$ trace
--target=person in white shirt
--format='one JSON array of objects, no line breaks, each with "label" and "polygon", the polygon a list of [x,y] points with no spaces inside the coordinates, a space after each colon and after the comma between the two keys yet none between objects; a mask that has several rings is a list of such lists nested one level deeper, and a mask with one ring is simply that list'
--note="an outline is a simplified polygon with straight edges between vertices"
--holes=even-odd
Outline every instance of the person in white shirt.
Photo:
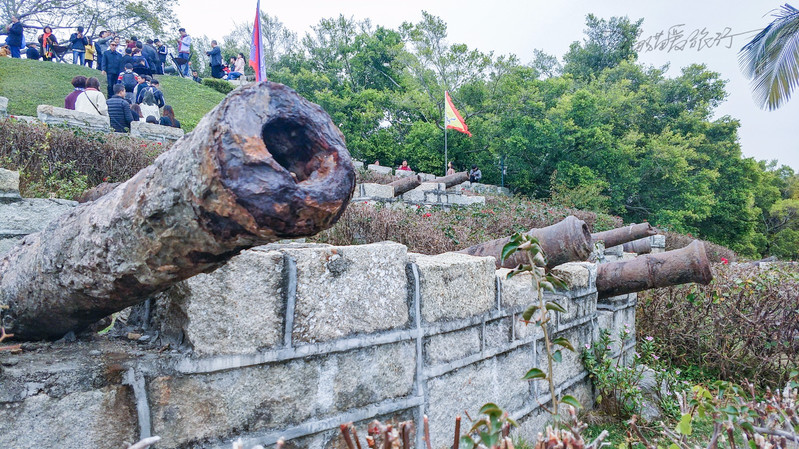
[{"label": "person in white shirt", "polygon": [[186,32],[185,28],[179,28],[180,37],[178,40],[178,57],[186,60],[186,64],[181,64],[179,68],[181,72],[185,77],[189,77],[189,66],[188,62],[190,58],[190,54],[191,38]]},{"label": "person in white shirt", "polygon": [[95,77],[90,77],[86,82],[86,88],[77,98],[75,102],[75,110],[93,115],[108,116],[108,109],[105,97],[99,90],[100,85],[99,80]]}]

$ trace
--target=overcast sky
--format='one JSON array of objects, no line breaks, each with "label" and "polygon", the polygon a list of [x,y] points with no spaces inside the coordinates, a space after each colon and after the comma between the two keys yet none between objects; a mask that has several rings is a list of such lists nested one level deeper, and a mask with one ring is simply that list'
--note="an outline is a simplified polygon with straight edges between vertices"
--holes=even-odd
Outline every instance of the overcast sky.
[{"label": "overcast sky", "polygon": [[[572,41],[582,40],[586,14],[591,13],[603,18],[626,15],[632,20],[643,18],[643,39],[680,24],[684,39],[698,30],[708,37],[735,35],[761,29],[771,21],[770,11],[784,2],[764,0],[751,1],[683,0],[548,0],[498,0],[490,2],[467,0],[418,1],[340,0],[301,0],[274,2],[263,0],[260,5],[263,11],[278,18],[290,29],[302,36],[322,18],[335,17],[341,14],[358,20],[368,18],[375,24],[395,29],[404,21],[419,22],[422,9],[447,22],[450,43],[462,43],[485,52],[492,51],[496,54],[514,54],[523,62],[530,62],[534,48],[561,58]],[[796,137],[799,114],[799,98],[795,98],[777,111],[763,111],[754,104],[748,82],[741,74],[737,62],[737,52],[754,35],[750,33],[710,42],[702,47],[686,45],[684,49],[640,51],[638,61],[656,66],[670,64],[669,76],[679,76],[680,68],[692,63],[704,63],[727,80],[728,100],[718,109],[717,116],[730,115],[741,121],[740,140],[744,155],[759,160],[776,160],[799,171],[799,141]],[[234,25],[254,21],[256,0],[197,1],[181,0],[176,12],[181,23],[190,34],[219,39],[232,30]]]}]

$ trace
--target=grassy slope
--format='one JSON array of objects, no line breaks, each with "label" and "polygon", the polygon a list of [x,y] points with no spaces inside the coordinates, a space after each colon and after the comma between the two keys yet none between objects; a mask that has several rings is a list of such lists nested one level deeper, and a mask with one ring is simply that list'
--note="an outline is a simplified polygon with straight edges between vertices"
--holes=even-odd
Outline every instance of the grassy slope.
[{"label": "grassy slope", "polygon": [[[14,115],[36,116],[36,107],[41,104],[63,107],[63,99],[72,91],[71,80],[75,75],[94,76],[100,80],[102,93],[106,93],[106,79],[101,72],[85,67],[41,61],[31,61],[24,59],[0,58],[0,96],[9,98],[8,113]],[[173,76],[158,76],[167,103],[173,107],[177,118],[187,132],[192,130],[203,116],[223,99],[224,95],[212,89],[189,80]]]}]

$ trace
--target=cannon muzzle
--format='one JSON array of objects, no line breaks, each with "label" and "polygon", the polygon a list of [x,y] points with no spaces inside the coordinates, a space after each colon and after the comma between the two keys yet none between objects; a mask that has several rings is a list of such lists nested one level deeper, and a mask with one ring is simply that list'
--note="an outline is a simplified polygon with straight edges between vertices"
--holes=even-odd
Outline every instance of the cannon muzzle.
[{"label": "cannon muzzle", "polygon": [[450,175],[436,178],[434,182],[440,183],[444,183],[447,189],[449,188],[467,181],[469,180],[468,172],[460,172]]},{"label": "cannon muzzle", "polygon": [[94,202],[84,203],[51,222],[43,231],[30,235],[0,259],[0,306],[8,306],[2,313],[2,325],[19,339],[59,338],[70,331],[77,331],[112,313],[139,302],[191,276],[216,269],[244,249],[282,239],[309,236],[334,225],[346,208],[355,185],[355,172],[342,135],[322,108],[301,98],[295,91],[276,83],[261,82],[234,91],[202,119],[193,132],[183,137],[148,167]]},{"label": "cannon muzzle", "polygon": [[388,184],[394,188],[394,197],[399,196],[421,185],[421,178],[418,174],[414,176],[408,176],[394,181]]},{"label": "cannon muzzle", "polygon": [[[590,256],[592,249],[591,236],[585,222],[573,216],[569,217],[553,225],[543,228],[531,229],[528,233],[538,239],[547,258],[547,267],[552,267],[568,262],[585,260]],[[478,256],[493,256],[496,260],[496,267],[514,268],[522,263],[528,263],[525,255],[518,252],[503,262],[500,261],[502,248],[510,241],[510,237],[505,237],[476,245],[457,252]]]},{"label": "cannon muzzle", "polygon": [[604,298],[656,288],[671,286],[694,282],[707,285],[713,279],[703,242],[696,240],[684,248],[657,254],[643,255],[630,260],[607,263],[598,265],[597,278],[597,290],[600,298]]},{"label": "cannon muzzle", "polygon": [[591,235],[593,242],[603,241],[606,248],[608,248],[619,245],[639,239],[657,234],[657,231],[648,223],[642,223],[638,224],[632,224],[627,226],[592,234]]}]

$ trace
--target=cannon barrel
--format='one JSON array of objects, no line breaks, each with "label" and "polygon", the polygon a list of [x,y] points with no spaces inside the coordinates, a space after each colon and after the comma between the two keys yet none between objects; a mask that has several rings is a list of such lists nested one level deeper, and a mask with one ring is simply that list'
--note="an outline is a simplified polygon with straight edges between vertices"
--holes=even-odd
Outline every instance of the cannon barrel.
[{"label": "cannon barrel", "polygon": [[[547,259],[547,267],[552,267],[569,262],[586,260],[590,255],[592,250],[591,237],[587,226],[584,221],[580,220],[573,216],[569,216],[563,220],[548,227],[531,229],[528,233],[538,239]],[[510,241],[510,236],[482,243],[457,252],[478,256],[493,256],[496,260],[496,267],[514,268],[521,263],[529,263],[523,253],[516,253],[503,262],[500,261],[502,248]]]},{"label": "cannon barrel", "polygon": [[643,255],[630,260],[607,263],[598,265],[596,282],[599,298],[605,298],[649,289],[683,284],[693,282],[708,284],[713,278],[703,243],[695,240],[687,246],[680,249],[657,254]]},{"label": "cannon barrel", "polygon": [[414,176],[408,176],[394,181],[388,184],[394,188],[394,197],[399,196],[421,185],[421,178],[418,174]]},{"label": "cannon barrel", "polygon": [[651,253],[651,239],[648,237],[640,239],[629,242],[623,244],[623,251],[625,252],[639,254],[646,254]]},{"label": "cannon barrel", "polygon": [[451,175],[436,178],[434,182],[440,183],[444,183],[447,189],[449,188],[467,181],[469,180],[468,172],[464,171],[465,172],[458,172]]},{"label": "cannon barrel", "polygon": [[309,236],[334,225],[345,209],[355,185],[355,172],[341,133],[319,106],[307,101],[285,85],[263,82],[236,90],[203,118],[193,132],[183,137],[151,165],[104,196],[79,206],[51,222],[43,231],[30,235],[0,259],[0,302],[4,329],[21,339],[53,339],[81,329],[114,312],[119,311],[198,273],[212,271],[246,248],[286,238]]},{"label": "cannon barrel", "polygon": [[603,241],[606,248],[608,248],[619,245],[639,239],[657,234],[657,231],[648,223],[641,223],[639,224],[634,224],[602,232],[591,234],[593,242]]}]

